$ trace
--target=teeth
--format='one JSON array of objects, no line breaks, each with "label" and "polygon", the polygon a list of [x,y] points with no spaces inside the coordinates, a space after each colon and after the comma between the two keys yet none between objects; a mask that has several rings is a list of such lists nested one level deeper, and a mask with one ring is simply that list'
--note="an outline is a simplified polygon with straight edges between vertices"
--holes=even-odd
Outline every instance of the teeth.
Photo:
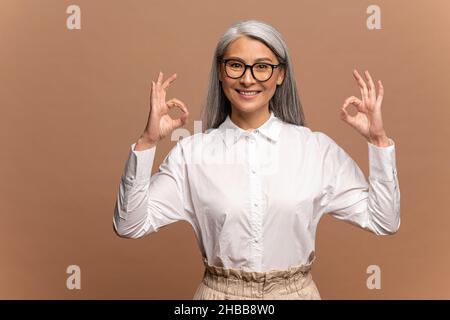
[{"label": "teeth", "polygon": [[240,94],[247,95],[254,95],[258,93],[257,91],[246,92],[240,91],[239,92]]}]

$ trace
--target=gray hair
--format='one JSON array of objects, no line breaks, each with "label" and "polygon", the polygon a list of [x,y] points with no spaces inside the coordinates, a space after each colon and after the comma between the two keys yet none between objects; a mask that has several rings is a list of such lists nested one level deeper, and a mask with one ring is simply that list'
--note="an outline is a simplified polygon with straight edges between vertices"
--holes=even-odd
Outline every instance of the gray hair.
[{"label": "gray hair", "polygon": [[208,91],[202,111],[203,129],[206,130],[217,128],[231,113],[231,105],[224,93],[219,80],[220,64],[220,60],[223,56],[228,45],[242,36],[246,36],[260,41],[270,48],[280,62],[284,64],[285,74],[283,83],[277,87],[273,97],[269,103],[269,110],[273,111],[273,114],[285,122],[301,126],[305,126],[305,118],[296,87],[295,79],[291,61],[287,47],[280,33],[272,26],[264,22],[255,20],[245,20],[237,23],[230,27],[220,39],[216,47],[213,58],[209,79]]}]

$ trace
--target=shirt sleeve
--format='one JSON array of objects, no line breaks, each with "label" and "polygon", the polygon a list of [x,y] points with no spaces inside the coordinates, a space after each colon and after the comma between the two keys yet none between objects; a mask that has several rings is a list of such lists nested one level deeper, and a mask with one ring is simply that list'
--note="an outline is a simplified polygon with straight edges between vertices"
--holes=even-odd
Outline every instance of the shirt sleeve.
[{"label": "shirt sleeve", "polygon": [[393,140],[389,139],[390,146],[380,147],[368,142],[369,168],[368,182],[363,173],[355,161],[340,147],[330,138],[322,133],[322,137],[326,142],[323,173],[328,175],[329,179],[325,179],[325,197],[323,213],[328,213],[337,218],[351,223],[379,235],[388,235],[396,233],[400,226],[400,191],[397,175],[395,153],[395,144]]},{"label": "shirt sleeve", "polygon": [[184,190],[185,168],[183,164],[182,149],[178,141],[176,146],[170,151],[157,171],[152,177],[151,172],[157,146],[141,151],[134,150],[136,143],[132,144],[126,164],[120,181],[113,218],[114,229],[118,235],[128,238],[139,238],[157,231],[164,226],[180,220],[191,222],[191,216],[184,211]]}]

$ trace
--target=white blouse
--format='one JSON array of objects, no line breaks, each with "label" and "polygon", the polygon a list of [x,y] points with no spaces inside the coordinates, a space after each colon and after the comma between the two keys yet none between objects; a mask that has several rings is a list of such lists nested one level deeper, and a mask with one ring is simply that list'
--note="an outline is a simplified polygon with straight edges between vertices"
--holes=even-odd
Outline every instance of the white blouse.
[{"label": "white blouse", "polygon": [[151,176],[156,147],[141,151],[135,151],[133,143],[120,182],[113,220],[114,227],[118,235],[129,238],[139,238],[157,231],[162,227],[180,220],[188,221],[193,229],[201,252],[210,265],[260,272],[268,271],[273,269],[284,270],[297,265],[311,263],[314,259],[316,230],[321,217],[327,213],[379,235],[395,234],[400,225],[400,193],[396,169],[394,140],[389,139],[390,145],[386,147],[378,147],[368,142],[369,164],[369,177],[367,182],[362,171],[351,157],[328,136],[321,132],[313,132],[309,128],[286,123],[272,113],[270,118],[257,129],[247,131],[239,127],[228,117],[218,128],[195,134],[178,141],[163,161],[158,172]]}]

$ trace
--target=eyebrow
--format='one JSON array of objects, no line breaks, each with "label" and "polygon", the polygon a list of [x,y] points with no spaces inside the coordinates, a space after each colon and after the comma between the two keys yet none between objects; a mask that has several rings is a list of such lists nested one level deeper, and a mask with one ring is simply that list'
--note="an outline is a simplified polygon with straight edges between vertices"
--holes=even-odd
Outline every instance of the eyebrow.
[{"label": "eyebrow", "polygon": [[[259,58],[254,61],[254,62],[267,61],[271,62],[273,63],[272,59],[271,59],[267,57],[261,57],[263,58]],[[246,62],[241,58],[233,56],[229,56],[231,57],[227,57],[226,59],[234,59],[244,62]]]}]

